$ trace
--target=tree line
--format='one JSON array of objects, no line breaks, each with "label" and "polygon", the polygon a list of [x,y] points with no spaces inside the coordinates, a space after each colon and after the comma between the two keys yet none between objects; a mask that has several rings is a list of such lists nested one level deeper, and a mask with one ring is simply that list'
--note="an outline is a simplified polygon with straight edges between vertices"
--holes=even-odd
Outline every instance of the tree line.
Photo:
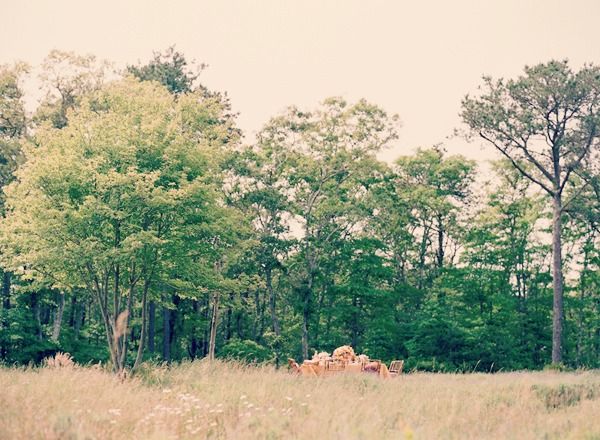
[{"label": "tree line", "polygon": [[194,65],[172,47],[120,72],[94,57],[53,50],[40,67],[45,95],[32,115],[25,110],[22,80],[29,68],[22,62],[0,68],[0,183],[1,187],[0,260],[3,269],[0,316],[0,360],[6,364],[37,362],[57,351],[69,351],[79,363],[107,361],[115,371],[138,368],[142,362],[222,357],[277,364],[287,357],[303,358],[347,343],[375,359],[405,359],[409,368],[439,371],[490,371],[540,368],[551,363],[576,367],[598,367],[600,350],[600,177],[599,142],[600,69],[590,64],[574,71],[565,60],[528,67],[516,80],[484,78],[481,89],[462,100],[463,137],[480,139],[503,155],[482,172],[474,161],[447,153],[441,145],[420,148],[390,164],[377,159],[377,153],[393,145],[399,130],[398,118],[371,102],[328,98],[312,110],[291,107],[267,121],[251,144],[245,143],[227,94],[209,90],[200,81],[203,65]]}]

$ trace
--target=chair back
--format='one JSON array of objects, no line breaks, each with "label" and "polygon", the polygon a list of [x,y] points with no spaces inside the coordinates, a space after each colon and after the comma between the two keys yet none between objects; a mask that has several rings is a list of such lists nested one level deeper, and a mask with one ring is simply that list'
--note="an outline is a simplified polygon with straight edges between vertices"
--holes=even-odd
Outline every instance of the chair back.
[{"label": "chair back", "polygon": [[390,365],[389,372],[393,374],[401,374],[402,372],[404,361],[402,360],[393,360]]}]

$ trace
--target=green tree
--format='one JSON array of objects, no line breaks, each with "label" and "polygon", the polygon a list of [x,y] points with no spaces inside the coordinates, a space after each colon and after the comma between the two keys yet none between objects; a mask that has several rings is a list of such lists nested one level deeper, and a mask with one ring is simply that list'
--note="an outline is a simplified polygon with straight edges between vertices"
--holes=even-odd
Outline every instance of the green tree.
[{"label": "green tree", "polygon": [[316,284],[333,243],[359,229],[365,215],[361,203],[368,191],[369,182],[374,179],[380,168],[374,155],[396,138],[397,117],[390,117],[381,109],[363,100],[351,105],[338,97],[325,100],[322,107],[313,112],[304,112],[292,107],[283,115],[272,119],[259,134],[259,145],[282,152],[271,156],[277,160],[287,155],[288,164],[278,183],[279,190],[290,200],[289,212],[301,238],[298,242],[298,257],[292,280],[302,321],[301,329],[303,358],[308,357],[310,332],[310,326],[313,319]]},{"label": "green tree", "polygon": [[178,97],[192,93],[196,96],[201,96],[206,100],[210,99],[213,104],[221,109],[218,113],[206,111],[195,120],[201,122],[203,127],[205,136],[211,133],[207,130],[209,125],[221,132],[226,131],[228,136],[224,137],[219,133],[213,133],[214,138],[229,144],[235,144],[241,136],[241,132],[235,125],[236,114],[232,112],[228,94],[210,90],[198,81],[200,74],[208,65],[188,61],[183,53],[176,51],[174,45],[161,52],[154,52],[153,57],[147,64],[129,65],[126,69],[126,73],[130,74],[142,81],[155,81],[163,85],[174,95]]},{"label": "green tree", "polygon": [[188,93],[194,91],[197,87],[197,80],[201,72],[206,67],[205,63],[198,66],[189,63],[183,54],[175,50],[175,46],[171,46],[163,52],[154,52],[153,57],[146,65],[128,65],[126,71],[143,81],[156,81],[162,84],[172,93],[176,95]]},{"label": "green tree", "polygon": [[[548,289],[549,281],[548,253],[550,248],[541,242],[538,236],[543,230],[543,222],[545,218],[544,199],[538,195],[531,193],[532,183],[522,175],[507,160],[493,163],[495,185],[485,196],[484,202],[471,220],[464,242],[464,251],[460,259],[465,265],[462,277],[466,280],[462,288],[465,306],[476,312],[470,318],[475,325],[478,347],[488,347],[481,362],[482,367],[491,366],[492,362],[496,368],[539,368],[549,361],[552,332],[548,323],[551,300]],[[511,348],[500,350],[498,345]]]},{"label": "green tree", "polygon": [[571,306],[566,315],[567,325],[566,333],[571,337],[567,346],[571,354],[571,363],[578,367],[597,367],[598,363],[600,326],[599,312],[600,300],[598,294],[600,286],[600,190],[599,181],[593,169],[586,169],[589,184],[575,201],[568,208],[569,218],[566,224],[565,239],[566,245],[570,251],[566,255],[573,268],[571,273],[579,275],[574,281],[566,300]]},{"label": "green tree", "polygon": [[[217,206],[213,175],[215,150],[208,142],[198,142],[197,126],[190,121],[188,102],[177,102],[161,85],[125,80],[110,85],[82,99],[78,109],[68,113],[69,124],[62,129],[50,128],[40,129],[36,134],[36,146],[28,146],[26,164],[18,172],[18,180],[7,189],[8,214],[3,223],[3,263],[28,278],[40,281],[58,289],[88,289],[100,312],[114,371],[122,371],[127,362],[128,334],[133,309],[138,303],[142,313],[136,366],[143,353],[148,293],[160,274],[198,258],[188,252],[195,240],[214,240],[214,235],[206,232],[224,210]],[[203,105],[200,97],[196,105]]]},{"label": "green tree", "polygon": [[[148,63],[128,66],[125,72],[143,81],[154,81],[161,84],[178,99],[185,102],[187,116],[184,123],[189,125],[189,129],[194,131],[198,141],[208,142],[217,147],[223,155],[220,159],[225,159],[231,152],[229,146],[237,144],[241,136],[241,132],[235,125],[236,114],[231,111],[231,105],[226,94],[209,90],[198,81],[200,74],[206,65],[189,62],[183,53],[176,51],[173,46],[162,52],[156,52]],[[163,302],[162,318],[163,322],[163,359],[171,360],[171,347],[178,338],[176,322],[181,324],[183,317],[179,310],[187,308],[189,300],[182,301],[175,295],[169,295],[170,300]],[[154,352],[156,300],[152,299],[149,308],[149,332],[148,337],[150,351]],[[191,337],[192,353],[196,354],[198,342],[195,335]],[[208,316],[219,309],[206,303]],[[191,310],[198,310],[197,300],[191,299]],[[226,160],[220,160],[225,169],[230,162]],[[197,105],[197,99],[202,99],[202,106]]]},{"label": "green tree", "polygon": [[289,154],[284,150],[276,148],[269,144],[264,144],[257,148],[247,148],[235,157],[235,172],[230,181],[231,188],[228,192],[231,203],[243,210],[251,221],[255,232],[255,244],[248,249],[252,253],[258,272],[262,275],[268,295],[269,311],[272,330],[276,339],[281,336],[281,326],[277,311],[277,293],[274,286],[274,278],[277,272],[283,272],[286,257],[290,250],[291,243],[290,236],[289,214],[291,206],[280,186],[287,173],[286,169],[289,165]]},{"label": "green tree", "polygon": [[395,180],[412,218],[412,222],[417,228],[412,235],[421,235],[414,240],[419,244],[418,250],[419,288],[424,287],[426,261],[431,254],[431,261],[438,271],[443,268],[446,260],[452,263],[459,246],[459,213],[465,208],[475,176],[475,163],[459,155],[446,157],[440,146],[429,149],[418,149],[414,155],[401,157],[396,161]]},{"label": "green tree", "polygon": [[593,155],[599,144],[600,69],[595,66],[586,66],[577,72],[572,71],[567,62],[551,61],[547,63],[525,68],[525,75],[513,80],[494,80],[484,77],[485,91],[477,97],[466,96],[462,104],[462,119],[468,125],[471,134],[482,138],[508,159],[517,170],[541,189],[552,199],[553,207],[552,230],[553,256],[553,286],[554,294],[552,363],[562,362],[563,330],[563,302],[564,292],[562,266],[563,262],[561,237],[563,212],[572,199],[563,200],[563,196],[573,182],[572,178]]},{"label": "green tree", "polygon": [[[23,94],[20,82],[23,75],[27,72],[28,68],[25,64],[19,63],[12,66],[0,65],[0,189],[4,189],[13,179],[15,171],[18,165],[22,161],[21,142],[26,134],[28,120],[26,116]],[[3,334],[9,334],[6,330],[9,326],[9,310],[11,306],[11,275],[9,271],[2,271],[2,290],[0,294],[2,301],[2,315],[0,319],[0,326],[3,330]],[[7,355],[9,342],[5,337],[0,343],[0,358],[4,359]],[[4,216],[4,194],[3,191],[0,195],[0,213]]]}]

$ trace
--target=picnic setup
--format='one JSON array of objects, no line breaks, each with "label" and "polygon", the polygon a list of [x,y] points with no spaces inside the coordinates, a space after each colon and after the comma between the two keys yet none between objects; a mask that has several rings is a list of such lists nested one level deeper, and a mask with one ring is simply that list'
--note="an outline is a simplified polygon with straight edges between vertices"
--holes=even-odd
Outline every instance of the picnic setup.
[{"label": "picnic setup", "polygon": [[357,355],[352,347],[348,345],[344,345],[335,349],[332,354],[325,352],[315,353],[311,359],[304,360],[300,365],[292,358],[288,359],[289,368],[291,373],[303,376],[310,377],[325,376],[342,373],[357,373],[372,374],[384,379],[396,377],[402,373],[404,362],[403,360],[396,360],[392,361],[389,367],[381,360],[371,359],[367,355],[363,354]]}]

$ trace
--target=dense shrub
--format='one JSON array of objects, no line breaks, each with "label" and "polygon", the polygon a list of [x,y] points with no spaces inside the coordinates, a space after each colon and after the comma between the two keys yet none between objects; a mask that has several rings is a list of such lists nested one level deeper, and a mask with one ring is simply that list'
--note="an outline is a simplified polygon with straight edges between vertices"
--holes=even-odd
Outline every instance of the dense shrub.
[{"label": "dense shrub", "polygon": [[251,340],[234,340],[227,343],[219,352],[219,357],[227,359],[232,359],[248,363],[264,363],[272,361],[274,358],[274,353],[267,348]]}]

